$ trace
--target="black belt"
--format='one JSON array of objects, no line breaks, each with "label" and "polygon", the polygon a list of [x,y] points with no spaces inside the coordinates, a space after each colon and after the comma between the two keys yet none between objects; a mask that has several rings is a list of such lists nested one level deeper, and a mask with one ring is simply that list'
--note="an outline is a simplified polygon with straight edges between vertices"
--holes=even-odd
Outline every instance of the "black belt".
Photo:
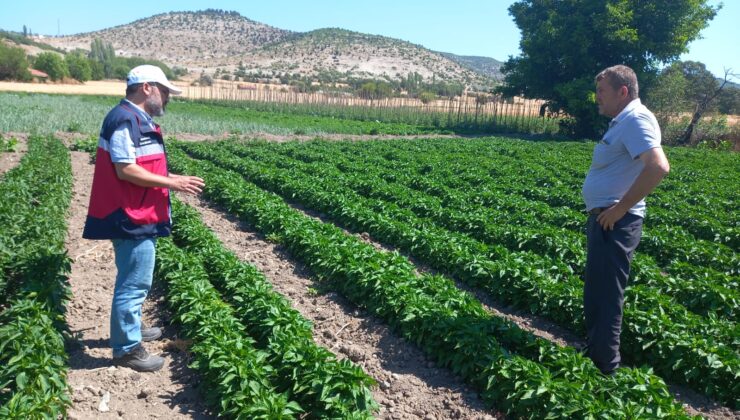
[{"label": "black belt", "polygon": [[597,215],[607,209],[605,208],[599,207],[595,207],[588,211],[588,214],[591,215]]}]

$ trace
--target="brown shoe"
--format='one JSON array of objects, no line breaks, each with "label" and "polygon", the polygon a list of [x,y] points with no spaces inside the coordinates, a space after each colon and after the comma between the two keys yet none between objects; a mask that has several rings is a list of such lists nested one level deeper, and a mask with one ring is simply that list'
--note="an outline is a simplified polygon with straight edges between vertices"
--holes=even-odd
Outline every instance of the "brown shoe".
[{"label": "brown shoe", "polygon": [[125,366],[140,372],[153,372],[161,369],[164,363],[164,358],[154,355],[149,354],[140,343],[138,346],[128,353],[120,357],[114,357],[114,363],[120,366]]}]

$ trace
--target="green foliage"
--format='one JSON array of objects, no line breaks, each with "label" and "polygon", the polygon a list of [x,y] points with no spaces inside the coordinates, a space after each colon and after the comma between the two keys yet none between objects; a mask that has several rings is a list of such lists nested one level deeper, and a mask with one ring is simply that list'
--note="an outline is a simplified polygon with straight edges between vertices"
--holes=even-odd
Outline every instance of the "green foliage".
[{"label": "green foliage", "polygon": [[0,313],[0,418],[63,418],[67,407],[71,406],[69,395],[69,388],[66,382],[67,372],[67,356],[62,335],[55,327],[54,318],[40,303],[32,299],[24,299],[13,302],[11,306]]},{"label": "green foliage", "polygon": [[25,52],[22,48],[9,46],[0,41],[0,80],[9,80],[26,81],[30,80],[31,76],[28,70],[29,64]]},{"label": "green foliage", "polygon": [[436,95],[431,92],[425,91],[420,93],[419,95],[419,99],[420,99],[422,103],[426,104],[430,103],[436,99]]},{"label": "green foliage", "polygon": [[[668,67],[660,73],[655,83],[646,98],[646,103],[655,114],[661,127],[663,128],[663,139],[669,140],[667,144],[671,144],[669,139],[673,138],[673,135],[665,136],[666,132],[665,128],[670,124],[676,122],[682,113],[693,111],[690,107],[690,103],[685,94],[689,89],[689,82],[681,71],[668,71]],[[683,134],[681,133],[674,133],[677,135]],[[683,127],[688,123],[688,119]]]},{"label": "green foliage", "polygon": [[369,81],[362,84],[358,92],[359,96],[366,99],[373,99],[371,100],[387,98],[391,96],[392,92],[392,88],[389,83],[381,81]]},{"label": "green foliage", "polygon": [[[554,118],[528,117],[509,117],[496,114],[476,116],[470,113],[422,112],[416,107],[375,107],[310,104],[295,104],[253,101],[187,101],[175,99],[169,105],[168,112],[160,121],[167,133],[197,133],[221,135],[225,132],[238,132],[244,134],[259,132],[287,135],[299,132],[313,136],[329,133],[376,135],[380,134],[401,135],[458,133],[463,134],[502,132],[520,132],[529,134],[556,133],[558,120]],[[64,131],[71,127],[78,132],[92,134],[98,132],[102,118],[118,102],[117,98],[109,97],[0,93],[0,131],[25,132],[36,130],[40,132]]]},{"label": "green foliage", "polygon": [[35,69],[45,72],[49,76],[51,80],[56,81],[60,80],[69,75],[69,71],[65,60],[58,54],[51,52],[41,52],[36,58],[33,65]]},{"label": "green foliage", "polygon": [[75,139],[74,143],[70,146],[70,150],[75,151],[79,151],[88,153],[92,154],[96,152],[99,140],[98,137],[99,136],[91,135],[86,138],[81,138]]},{"label": "green foliage", "polygon": [[69,153],[58,139],[32,136],[28,141],[28,150],[18,166],[8,172],[0,184],[0,224],[3,228],[0,232],[0,356],[0,418],[51,418],[64,417],[66,408],[71,405],[66,378],[66,355],[62,333],[66,328],[64,321],[64,307],[69,298],[70,292],[67,279],[72,265],[65,252],[66,213],[71,197],[72,177]]},{"label": "green foliage", "polygon": [[29,28],[27,34],[14,32],[10,31],[0,30],[0,39],[4,38],[9,40],[17,44],[33,46],[46,51],[54,51],[64,55],[65,51],[61,49],[53,47],[47,44],[35,41],[29,37],[31,33]]},{"label": "green foliage", "polygon": [[113,78],[123,80],[131,69],[137,66],[145,64],[149,64],[157,66],[161,68],[168,79],[173,80],[177,77],[169,67],[159,60],[147,59],[139,57],[116,57],[112,44],[107,43],[96,37],[91,43],[91,48],[88,57],[95,63],[99,63],[91,65],[91,78],[94,80],[99,80],[103,78]]},{"label": "green foliage", "polygon": [[190,365],[201,373],[207,402],[216,408],[221,416],[239,419],[292,419],[304,410],[295,401],[291,401],[288,394],[277,391],[271,382],[276,372],[267,362],[268,354],[254,347],[255,341],[246,334],[243,327],[235,317],[233,309],[223,301],[208,280],[207,275],[197,258],[186,254],[175,246],[168,238],[158,242],[156,276],[167,283],[168,302],[177,320],[182,324],[183,333],[195,343],[190,349],[194,355],[194,362]]},{"label": "green foliage", "polygon": [[675,60],[709,23],[719,8],[708,5],[706,0],[661,0],[648,2],[637,0],[582,0],[548,1],[522,0],[510,6],[509,11],[522,33],[521,56],[510,58],[502,67],[506,84],[498,90],[504,94],[546,99],[552,111],[564,111],[575,119],[573,134],[579,137],[592,137],[605,127],[605,122],[594,117],[596,111],[583,103],[593,89],[593,79],[598,72],[611,65],[624,64],[634,69],[644,90],[649,90],[660,64]]},{"label": "green foliage", "polygon": [[73,52],[65,55],[65,62],[68,69],[70,77],[81,82],[85,82],[92,79],[92,70],[90,60],[79,52]]},{"label": "green foliage", "polygon": [[[373,173],[383,173],[397,181],[403,179],[419,158],[441,149],[439,165],[445,165],[444,151],[459,149],[461,145],[446,140],[407,154],[362,151],[359,165],[351,166],[340,159],[336,164],[346,170],[346,175],[330,167],[341,151],[328,146],[326,152],[304,153],[299,146],[286,151],[287,156],[265,152],[264,148],[242,148],[226,142],[222,147],[181,145],[196,157],[211,160],[220,167],[235,170],[258,185],[326,215],[348,229],[372,234],[375,238],[407,252],[437,270],[448,273],[466,284],[483,289],[500,301],[547,317],[566,328],[582,330],[582,281],[576,274],[585,264],[582,253],[585,246],[579,239],[558,241],[561,232],[542,232],[541,223],[527,232],[511,227],[497,229],[501,223],[511,223],[511,212],[522,212],[523,203],[507,203],[512,195],[537,194],[539,198],[561,206],[559,190],[551,185],[557,180],[542,174],[534,185],[515,178],[498,176],[461,194],[437,183],[459,180],[445,171],[432,180],[428,164],[419,163],[419,174],[411,174],[407,182],[416,189],[429,188],[432,194],[442,194],[460,205],[478,200],[483,190],[493,201],[484,204],[510,207],[495,223],[485,222],[494,215],[469,211],[434,211],[433,203],[415,196],[407,198],[409,191],[382,189],[383,180],[373,181]],[[642,261],[639,268],[640,279],[627,293],[622,342],[625,360],[650,364],[666,378],[683,383],[732,405],[739,404],[734,399],[733,376],[740,370],[740,362],[735,354],[737,334],[732,323],[701,318],[663,295],[669,294],[691,299],[693,294],[704,293],[706,298],[692,303],[703,315],[721,309],[732,320],[740,313],[740,297],[729,284],[682,281],[681,286],[690,286],[693,290],[676,290],[676,278],[666,280],[655,262]],[[691,248],[690,263],[725,271],[726,279],[736,275],[739,258],[728,247],[681,236],[679,228],[646,230],[642,247],[665,265],[670,265],[677,254],[682,259]],[[541,209],[533,216],[539,223],[545,219],[553,226],[570,225],[579,230],[583,217],[575,211],[570,220],[563,218],[563,212]],[[536,162],[529,158],[527,164],[517,161],[503,168],[500,160],[491,161],[481,173],[497,170],[511,174],[523,166],[535,172]],[[474,158],[459,165],[464,168],[479,168],[484,144],[470,144],[468,154],[460,150],[451,152]],[[370,156],[386,156],[393,156],[386,168],[374,169],[368,162]],[[568,194],[567,208],[577,208],[580,199],[576,185],[563,192]],[[548,257],[535,255],[544,251],[543,236],[554,242]],[[687,367],[688,371],[677,371],[671,367],[678,363]],[[738,243],[737,228],[733,239],[728,239],[728,245]],[[564,259],[563,254],[581,256],[579,260]],[[656,218],[667,224],[664,215],[657,212]],[[475,240],[460,234],[460,230],[480,240]],[[572,159],[560,154],[559,159],[565,162]],[[492,189],[503,189],[494,197]],[[538,161],[542,154],[532,154]],[[580,157],[587,163],[588,155]]]},{"label": "green foliage", "polygon": [[[522,330],[511,322],[492,315],[468,294],[461,291],[448,279],[438,276],[416,274],[413,266],[398,254],[381,252],[354,236],[295,211],[279,199],[244,180],[238,173],[219,169],[231,161],[251,181],[278,188],[281,181],[290,181],[291,186],[280,192],[288,195],[292,189],[296,198],[317,194],[326,199],[334,193],[321,186],[300,181],[288,171],[250,171],[253,161],[245,160],[241,165],[230,151],[218,152],[215,147],[181,144],[196,156],[212,158],[214,163],[185,159],[178,150],[171,151],[174,170],[202,175],[209,186],[207,195],[265,234],[279,240],[293,256],[303,262],[320,280],[322,285],[336,290],[351,302],[384,320],[406,338],[413,341],[442,366],[451,368],[480,390],[485,401],[512,416],[540,418],[561,416],[584,417],[597,414],[620,417],[639,416],[686,416],[678,405],[674,404],[661,381],[643,370],[624,369],[613,379],[604,379],[590,362],[571,349],[563,349]],[[335,210],[346,214],[359,212],[372,219],[374,210],[359,207],[338,197],[343,204]],[[394,222],[383,217],[383,226]]]},{"label": "green foliage", "polygon": [[[688,106],[686,110],[691,111],[706,98],[712,95],[719,86],[719,83],[713,74],[707,70],[703,63],[694,61],[676,61],[662,71],[660,76],[670,76],[674,74],[680,74],[686,81],[684,93],[676,98],[679,102],[682,100],[688,102]],[[711,107],[705,110],[709,112],[713,110]]]},{"label": "green foliage", "polygon": [[17,148],[18,142],[18,141],[15,137],[11,137],[6,139],[0,134],[0,152],[15,152]]},{"label": "green foliage", "polygon": [[198,85],[201,86],[212,86],[213,84],[213,77],[209,75],[204,72],[202,72],[198,80]]},{"label": "green foliage", "polygon": [[315,418],[371,418],[378,405],[373,401],[370,387],[375,382],[359,368],[348,361],[340,361],[330,352],[314,344],[311,324],[296,311],[284,297],[274,292],[268,280],[253,266],[243,263],[232,253],[226,250],[214,234],[199,219],[198,213],[175,200],[173,204],[173,216],[178,222],[178,228],[173,231],[173,238],[176,244],[189,254],[200,258],[211,282],[234,308],[250,336],[256,339],[255,346],[266,351],[269,355],[267,361],[275,368],[277,375],[275,382],[279,390],[285,391],[291,390],[296,401]]},{"label": "green foliage", "polygon": [[[93,61],[99,63],[102,68],[102,75],[101,79],[104,78],[111,77],[113,73],[113,63],[115,59],[115,53],[112,44],[108,43],[104,43],[101,39],[95,38],[91,43],[91,48],[88,57]],[[94,76],[98,76],[97,71]]]},{"label": "green foliage", "polygon": [[740,115],[740,86],[734,85],[725,88],[717,99],[717,107],[719,112],[728,115]]}]

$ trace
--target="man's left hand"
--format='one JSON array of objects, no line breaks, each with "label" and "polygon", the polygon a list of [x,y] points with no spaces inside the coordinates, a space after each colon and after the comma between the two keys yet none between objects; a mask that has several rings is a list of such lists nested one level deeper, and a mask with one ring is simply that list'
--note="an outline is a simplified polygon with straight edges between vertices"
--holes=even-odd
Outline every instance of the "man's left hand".
[{"label": "man's left hand", "polygon": [[618,204],[615,204],[600,213],[597,217],[597,222],[601,225],[603,229],[608,231],[613,230],[615,224],[625,215],[627,211],[622,209]]}]

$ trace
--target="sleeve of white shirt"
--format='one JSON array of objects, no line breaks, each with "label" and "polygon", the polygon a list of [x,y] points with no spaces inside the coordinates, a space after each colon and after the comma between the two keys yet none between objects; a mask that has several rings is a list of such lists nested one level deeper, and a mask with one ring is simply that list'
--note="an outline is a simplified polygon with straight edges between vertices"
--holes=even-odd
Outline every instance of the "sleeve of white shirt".
[{"label": "sleeve of white shirt", "polygon": [[659,126],[656,120],[648,115],[638,115],[634,120],[630,122],[629,130],[626,134],[624,142],[626,148],[633,159],[637,159],[641,154],[650,149],[661,147],[661,134]]},{"label": "sleeve of white shirt", "polygon": [[110,140],[110,149],[111,161],[115,163],[136,163],[136,155],[133,141],[130,134],[130,123],[126,122],[118,127],[114,132]]}]

